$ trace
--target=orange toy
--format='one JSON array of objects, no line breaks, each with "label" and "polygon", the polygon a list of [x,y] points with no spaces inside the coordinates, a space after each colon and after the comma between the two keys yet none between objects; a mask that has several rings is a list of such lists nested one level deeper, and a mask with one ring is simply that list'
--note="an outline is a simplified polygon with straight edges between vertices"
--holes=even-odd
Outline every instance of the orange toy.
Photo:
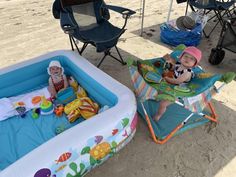
[{"label": "orange toy", "polygon": [[32,98],[32,104],[36,105],[37,104],[41,102],[41,97],[40,96],[36,96]]},{"label": "orange toy", "polygon": [[63,115],[64,110],[64,106],[60,104],[59,106],[58,104],[54,110],[54,113],[57,114],[55,115],[59,117]]},{"label": "orange toy", "polygon": [[16,105],[17,106],[21,107],[19,106],[25,106],[25,103],[21,101],[19,102],[17,102]]}]

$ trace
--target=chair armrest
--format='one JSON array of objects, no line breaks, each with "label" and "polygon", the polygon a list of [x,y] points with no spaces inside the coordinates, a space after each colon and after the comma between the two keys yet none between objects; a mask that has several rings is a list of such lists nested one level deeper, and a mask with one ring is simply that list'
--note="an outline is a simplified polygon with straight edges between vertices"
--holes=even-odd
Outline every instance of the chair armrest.
[{"label": "chair armrest", "polygon": [[189,3],[190,5],[195,7],[199,9],[217,9],[218,7],[218,6],[215,0],[212,1],[210,0],[207,2],[207,0],[205,1],[199,1],[193,0],[189,0]]},{"label": "chair armrest", "polygon": [[105,7],[106,8],[107,8],[114,11],[119,13],[123,15],[124,18],[128,17],[136,13],[136,12],[129,9],[117,6],[108,5],[104,5]]},{"label": "chair armrest", "polygon": [[78,29],[76,32],[74,31],[79,28],[76,22],[72,22],[74,21],[72,20],[69,13],[67,12],[61,12],[60,15],[60,21],[61,27],[64,32],[65,33],[71,36],[73,36],[74,33],[76,33],[76,34],[78,38],[83,40],[85,42],[89,42],[88,39],[84,38],[80,33]]},{"label": "chair armrest", "polygon": [[63,11],[62,6],[61,8],[61,4],[59,0],[55,0],[52,7],[52,12],[55,19],[60,19],[60,12]]},{"label": "chair armrest", "polygon": [[73,23],[71,19],[70,18],[69,14],[67,13],[61,12],[60,15],[60,19],[61,27],[66,34],[70,34],[74,33],[74,31],[77,27],[77,25]]},{"label": "chair armrest", "polygon": [[72,26],[69,24],[64,24],[62,27],[63,31],[67,34],[71,34],[75,32],[73,31],[77,28],[76,27]]}]

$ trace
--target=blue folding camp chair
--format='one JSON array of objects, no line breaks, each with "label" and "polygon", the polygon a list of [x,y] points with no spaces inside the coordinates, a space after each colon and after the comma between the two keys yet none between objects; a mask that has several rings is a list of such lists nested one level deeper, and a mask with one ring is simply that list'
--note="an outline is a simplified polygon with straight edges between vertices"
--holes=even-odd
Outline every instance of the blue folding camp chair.
[{"label": "blue folding camp chair", "polygon": [[206,38],[209,38],[213,31],[214,31],[218,24],[221,24],[223,27],[223,16],[227,15],[231,16],[230,9],[234,4],[235,2],[235,0],[188,0],[187,2],[186,13],[189,5],[193,11],[196,11],[195,8],[200,9],[204,9],[204,13],[207,14],[211,13],[209,12],[214,12],[215,15],[208,19],[208,21],[209,21],[216,18],[217,20],[216,24],[214,25],[208,34],[207,35],[204,29],[203,32]]},{"label": "blue folding camp chair", "polygon": [[[160,79],[164,71],[162,66],[166,65],[164,58],[155,58],[157,59],[146,60],[135,62],[137,61],[128,60],[129,70],[137,99],[138,107],[138,111],[141,117],[147,122],[150,132],[155,143],[162,144],[168,141],[171,137],[194,127],[205,124],[210,121],[217,122],[217,116],[212,104],[211,103],[212,96],[220,90],[224,84],[229,82],[234,79],[236,73],[228,73],[224,75],[216,74],[206,73],[199,67],[195,67],[194,70],[196,77],[192,79],[190,83],[186,84],[181,90],[180,87],[174,86]],[[157,123],[152,118],[157,112],[159,104],[158,100],[167,99],[174,103],[168,106],[166,111]],[[176,50],[170,55],[177,60],[183,50]],[[214,85],[216,81],[222,81],[223,85],[217,88]],[[208,105],[209,110],[205,109]]]},{"label": "blue folding camp chair", "polygon": [[[123,64],[126,64],[123,59],[116,45],[120,37],[125,31],[125,27],[127,23],[128,18],[136,12],[129,9],[110,5],[106,5],[103,0],[55,0],[53,7],[53,14],[56,19],[60,19],[61,27],[65,33],[69,35],[72,50],[74,50],[73,44],[81,55],[88,44],[90,44],[96,47],[97,52],[104,52],[104,56],[98,64],[97,67],[99,67],[108,54],[109,56]],[[121,28],[114,26],[108,21],[110,16],[108,9],[121,13],[125,21],[123,27]],[[114,46],[120,58],[113,56],[110,51]],[[83,43],[84,43],[82,48],[80,51],[77,45],[75,39]]]}]

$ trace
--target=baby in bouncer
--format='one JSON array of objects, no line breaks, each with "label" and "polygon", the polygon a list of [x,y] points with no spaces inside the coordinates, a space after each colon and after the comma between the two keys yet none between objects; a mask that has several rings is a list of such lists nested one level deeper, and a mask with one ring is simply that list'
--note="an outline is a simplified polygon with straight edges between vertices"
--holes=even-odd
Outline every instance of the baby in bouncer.
[{"label": "baby in bouncer", "polygon": [[49,91],[53,99],[54,98],[55,98],[58,92],[62,90],[67,88],[68,86],[68,82],[66,77],[64,73],[64,69],[61,65],[59,61],[54,60],[50,62],[48,69],[48,74],[50,75],[49,82]]},{"label": "baby in bouncer", "polygon": [[[169,66],[169,71],[170,69],[173,73],[173,77],[172,77],[169,75],[163,75],[163,79],[165,79],[168,83],[176,85],[180,85],[180,84],[189,82],[194,76],[192,69],[194,67],[199,63],[202,57],[202,52],[198,49],[195,47],[191,46],[186,48],[185,49],[179,58],[179,62],[178,60],[174,65],[173,62],[175,60],[171,58],[168,54],[163,57],[166,61],[166,62]],[[161,99],[159,108],[154,118],[155,121],[158,121],[165,112],[167,107],[168,106],[172,103],[168,100],[162,100]]]}]

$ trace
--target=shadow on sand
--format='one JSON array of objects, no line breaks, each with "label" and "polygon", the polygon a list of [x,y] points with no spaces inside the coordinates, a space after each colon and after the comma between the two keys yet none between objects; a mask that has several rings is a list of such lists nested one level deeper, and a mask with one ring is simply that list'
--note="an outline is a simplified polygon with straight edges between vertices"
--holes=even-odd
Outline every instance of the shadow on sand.
[{"label": "shadow on sand", "polygon": [[[210,38],[205,38],[203,35],[201,42],[197,47],[201,49],[203,53],[203,58],[201,62],[201,66],[206,70],[209,72],[216,73],[220,73],[222,74],[226,72],[235,72],[236,68],[236,61],[235,56],[236,58],[236,53],[234,53],[225,49],[225,56],[222,62],[218,65],[211,65],[208,61],[211,51],[212,48],[216,47],[218,41],[219,35],[221,28],[219,25],[218,28],[212,34]],[[172,50],[175,48],[172,46],[170,46],[161,42],[160,37],[160,25],[162,24],[158,24],[144,28],[142,37],[147,40],[151,41],[154,43],[164,46]],[[130,32],[134,34],[136,35],[140,35],[140,29],[138,30]]]},{"label": "shadow on sand", "polygon": [[[170,141],[163,145],[156,145],[151,138],[147,127],[144,121],[139,121],[136,135],[132,141],[120,152],[101,166],[91,172],[87,175],[88,177],[113,176],[118,173],[121,176],[136,177],[134,176],[163,177],[213,177],[224,167],[234,159],[236,155],[236,149],[234,148],[236,145],[236,122],[234,122],[236,111],[224,105],[220,101],[212,100],[219,118],[219,123],[216,127],[209,123],[188,131],[171,139]],[[112,77],[128,87],[132,89],[131,79],[127,79],[127,75],[129,75],[128,66],[123,66],[116,61],[108,57],[101,66],[100,68]],[[96,52],[93,47],[89,47],[83,56],[93,63],[96,64],[103,54],[96,55],[96,57],[92,57],[92,53]],[[122,55],[124,59],[129,58],[137,59],[137,57],[133,56],[125,51],[120,49]],[[227,112],[228,117],[224,117]]]}]

